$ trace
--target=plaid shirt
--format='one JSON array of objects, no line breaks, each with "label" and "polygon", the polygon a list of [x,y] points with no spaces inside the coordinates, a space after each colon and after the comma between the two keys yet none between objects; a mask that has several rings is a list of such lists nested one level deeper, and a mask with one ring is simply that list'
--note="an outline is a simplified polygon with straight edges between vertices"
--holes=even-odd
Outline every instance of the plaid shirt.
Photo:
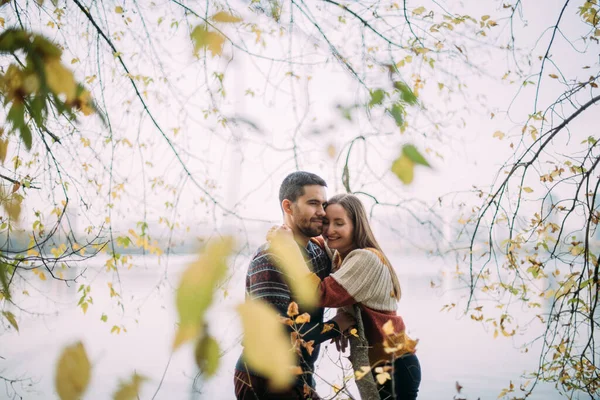
[{"label": "plaid shirt", "polygon": [[[246,294],[248,298],[255,299],[260,299],[269,303],[276,307],[282,315],[286,315],[288,306],[291,301],[295,301],[288,285],[285,280],[285,274],[275,264],[273,260],[276,256],[270,252],[269,242],[259,248],[255,254],[249,266],[246,278]],[[331,273],[331,262],[325,251],[317,244],[309,240],[307,247],[301,249],[305,259],[309,261],[308,265],[309,269],[317,275],[322,280]]]},{"label": "plaid shirt", "polygon": [[[276,266],[273,260],[276,256],[270,252],[269,243],[265,243],[257,250],[249,266],[246,278],[246,297],[252,299],[259,299],[272,305],[282,316],[287,317],[287,310],[290,302],[295,301],[299,306],[300,314],[307,311],[311,317],[310,322],[303,325],[299,332],[307,332],[302,338],[307,341],[314,340],[314,352],[310,355],[303,349],[303,355],[300,365],[304,371],[312,371],[319,354],[319,343],[337,336],[339,332],[335,329],[321,335],[322,328],[323,322],[324,308],[315,308],[311,310],[302,310],[302,304],[295,300],[285,279],[285,273]],[[331,262],[324,249],[314,242],[310,240],[307,247],[300,249],[308,262],[308,268],[322,280],[331,273]]]}]

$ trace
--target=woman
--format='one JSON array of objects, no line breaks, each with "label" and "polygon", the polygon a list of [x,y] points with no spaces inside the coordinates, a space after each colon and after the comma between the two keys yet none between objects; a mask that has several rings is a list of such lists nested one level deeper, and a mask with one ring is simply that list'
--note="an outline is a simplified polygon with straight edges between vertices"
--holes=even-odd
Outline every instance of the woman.
[{"label": "woman", "polygon": [[[332,257],[335,272],[322,281],[313,278],[312,282],[319,282],[320,303],[322,307],[343,308],[357,318],[359,336],[366,337],[368,344],[368,358],[364,356],[365,346],[351,340],[351,357],[355,371],[360,371],[360,367],[366,366],[365,357],[375,372],[376,367],[384,367],[378,373],[390,371],[390,378],[383,385],[378,384],[379,395],[381,399],[416,399],[421,377],[420,365],[413,346],[405,342],[405,326],[401,317],[396,314],[397,304],[401,294],[398,278],[389,261],[382,251],[371,230],[363,204],[356,196],[349,194],[341,194],[333,197],[327,202],[323,234],[328,247],[335,252]],[[371,400],[376,395],[365,378],[356,381],[362,398]],[[291,237],[289,228],[283,227],[278,231]],[[342,342],[342,351],[345,346]]]}]

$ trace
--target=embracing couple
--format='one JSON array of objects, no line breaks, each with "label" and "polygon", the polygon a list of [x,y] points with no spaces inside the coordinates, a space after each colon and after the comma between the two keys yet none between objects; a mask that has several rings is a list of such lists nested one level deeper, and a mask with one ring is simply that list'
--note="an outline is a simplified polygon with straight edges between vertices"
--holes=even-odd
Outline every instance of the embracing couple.
[{"label": "embracing couple", "polygon": [[[294,385],[286,392],[271,392],[267,380],[249,369],[242,354],[237,362],[234,378],[236,399],[271,400],[320,399],[315,390],[314,365],[318,357],[320,344],[327,340],[335,339],[338,350],[344,351],[348,344],[349,331],[355,328],[359,338],[350,337],[350,357],[355,371],[360,371],[362,366],[383,367],[377,370],[388,372],[390,378],[381,384],[375,381],[375,371],[364,374],[356,383],[363,400],[375,400],[416,399],[421,377],[420,365],[414,351],[401,351],[403,346],[393,342],[393,338],[404,338],[405,324],[396,311],[401,292],[397,276],[373,235],[364,206],[356,196],[349,194],[336,195],[327,200],[325,181],[315,174],[299,171],[286,176],[280,187],[279,200],[283,215],[283,225],[273,229],[270,234],[295,241],[306,262],[306,274],[313,274],[319,279],[314,279],[319,298],[318,308],[303,310],[300,302],[300,313],[308,312],[311,320],[300,327],[299,333],[305,342],[314,341],[314,350],[309,353],[304,347],[298,361],[303,373],[299,375]],[[284,272],[277,266],[269,242],[259,248],[250,263],[246,278],[246,296],[250,299],[259,299],[273,306],[282,316],[286,318],[289,304],[297,301],[291,292]],[[339,309],[337,315],[330,321],[323,322],[324,307]]]}]

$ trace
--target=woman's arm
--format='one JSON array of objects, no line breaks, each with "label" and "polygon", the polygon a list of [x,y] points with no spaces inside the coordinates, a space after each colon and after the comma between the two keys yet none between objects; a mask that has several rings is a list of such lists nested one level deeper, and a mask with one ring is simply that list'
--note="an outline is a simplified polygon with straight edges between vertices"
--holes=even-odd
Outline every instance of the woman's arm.
[{"label": "woman's arm", "polygon": [[[384,266],[377,256],[373,252],[363,249],[358,249],[351,252],[344,260],[339,269],[321,282],[318,286],[320,305],[326,307],[341,307],[363,302],[371,298],[377,294],[376,289],[384,271]],[[312,282],[317,282],[313,278]]]}]

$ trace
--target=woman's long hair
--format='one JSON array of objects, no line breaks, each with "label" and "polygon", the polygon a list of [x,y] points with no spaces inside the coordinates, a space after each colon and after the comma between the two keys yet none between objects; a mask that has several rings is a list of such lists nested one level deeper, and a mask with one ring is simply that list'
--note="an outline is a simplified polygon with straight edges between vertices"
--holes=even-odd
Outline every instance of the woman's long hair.
[{"label": "woman's long hair", "polygon": [[399,302],[401,295],[401,289],[398,277],[389,260],[384,254],[373,233],[370,226],[365,208],[359,198],[351,194],[340,194],[334,196],[328,200],[327,205],[338,204],[344,208],[353,224],[353,242],[356,247],[361,249],[368,248],[374,248],[379,252],[383,259],[384,264],[388,267],[392,281],[394,293],[394,298]]}]

